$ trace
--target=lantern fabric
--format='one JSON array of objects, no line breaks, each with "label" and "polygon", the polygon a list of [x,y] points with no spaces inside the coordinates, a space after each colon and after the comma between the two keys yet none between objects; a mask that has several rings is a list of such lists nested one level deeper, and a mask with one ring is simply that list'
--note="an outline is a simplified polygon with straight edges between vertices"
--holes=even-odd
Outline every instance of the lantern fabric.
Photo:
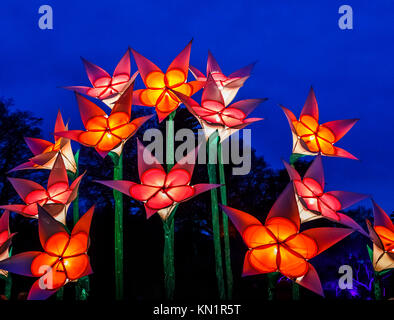
[{"label": "lantern fabric", "polygon": [[49,297],[70,281],[74,281],[92,273],[89,256],[87,254],[90,243],[89,236],[90,225],[94,210],[92,206],[78,221],[70,234],[62,223],[57,221],[43,208],[39,205],[38,212],[39,237],[44,252],[32,251],[17,254],[0,262],[0,268],[21,275],[40,278],[33,285],[28,295],[28,300],[43,300]]},{"label": "lantern fabric", "polygon": [[351,129],[358,120],[359,119],[338,120],[324,123],[319,126],[319,115],[318,106],[313,89],[311,88],[308,96],[303,108],[299,119],[297,119],[291,111],[285,107],[281,106],[288,120],[292,132],[293,140],[293,153],[308,155],[315,155],[320,154],[326,156],[339,157],[353,159],[357,159],[357,158],[345,150],[333,145],[337,142]]},{"label": "lantern fabric", "polygon": [[131,50],[137,64],[139,72],[146,87],[147,88],[134,91],[133,104],[151,107],[155,107],[156,112],[158,116],[159,122],[163,121],[168,115],[177,109],[181,101],[174,93],[174,91],[179,92],[187,96],[191,96],[203,87],[204,82],[198,81],[193,81],[187,82],[191,45],[191,41],[178,55],[172,62],[164,74],[160,68],[140,54],[131,48]]},{"label": "lantern fabric", "polygon": [[108,107],[112,108],[114,104],[135,79],[139,72],[134,73],[131,77],[130,57],[130,53],[128,49],[119,62],[114,71],[112,76],[100,67],[82,58],[83,63],[89,79],[93,87],[77,86],[69,86],[63,88],[70,90],[98,99],[105,103]]},{"label": "lantern fabric", "polygon": [[0,206],[0,208],[12,211],[20,214],[26,217],[33,218],[37,218],[38,210],[38,206],[42,206],[57,220],[65,224],[67,211],[70,204],[77,196],[80,182],[85,173],[76,178],[69,187],[67,172],[60,153],[57,157],[49,176],[46,189],[39,184],[29,180],[17,178],[8,178],[16,191],[25,204],[13,204]]},{"label": "lantern fabric", "polygon": [[138,140],[138,165],[139,177],[141,182],[140,184],[129,181],[95,181],[119,191],[134,199],[144,202],[147,218],[150,218],[153,214],[157,212],[163,220],[166,220],[177,204],[189,200],[201,193],[220,186],[213,184],[202,184],[190,185],[196,159],[198,149],[193,150],[172,167],[172,168],[167,174],[157,159]]},{"label": "lantern fabric", "polygon": [[78,104],[82,121],[85,127],[85,131],[81,130],[73,130],[60,132],[56,132],[55,134],[78,142],[85,146],[94,147],[99,154],[104,158],[111,151],[119,154],[122,152],[124,144],[129,138],[133,136],[142,125],[154,115],[140,117],[130,121],[134,81],[125,91],[115,104],[109,116],[98,106],[80,94],[76,93],[76,97]]},{"label": "lantern fabric", "polygon": [[373,201],[374,227],[367,219],[367,224],[369,231],[369,235],[373,243],[373,254],[372,261],[375,272],[379,272],[385,270],[394,268],[394,226],[392,222],[387,214],[376,202]]},{"label": "lantern fabric", "polygon": [[208,54],[206,76],[196,68],[190,65],[189,68],[191,72],[197,80],[203,82],[207,81],[209,75],[211,75],[219,89],[222,94],[225,106],[231,103],[231,102],[235,97],[238,91],[243,85],[250,76],[252,70],[255,64],[254,63],[244,67],[234,72],[228,76],[224,75],[219,65],[209,50]]},{"label": "lantern fabric", "polygon": [[[5,209],[0,219],[0,261],[8,258],[10,254],[10,253],[9,249],[12,242],[12,238],[17,233],[10,233],[9,224],[9,211]],[[0,268],[0,275],[7,276],[8,276],[8,272],[5,270],[1,270]]]},{"label": "lantern fabric", "polygon": [[290,183],[275,202],[268,215],[264,225],[252,215],[230,207],[222,205],[224,212],[228,215],[249,249],[245,256],[243,271],[243,276],[247,276],[268,273],[277,272],[320,295],[324,295],[317,272],[308,261],[353,232],[353,230],[345,228],[314,228],[300,232],[300,219],[293,187]]},{"label": "lantern fabric", "polygon": [[196,117],[204,131],[207,140],[213,132],[218,131],[221,139],[220,141],[223,141],[237,131],[244,128],[251,123],[262,120],[262,118],[247,118],[248,115],[261,103],[268,99],[252,99],[242,100],[234,103],[229,106],[226,106],[221,92],[211,74],[208,79],[203,91],[202,96],[201,105],[191,98],[178,92],[174,92],[180,99],[191,113]]},{"label": "lantern fabric", "polygon": [[291,180],[292,180],[296,193],[296,198],[299,208],[301,223],[323,218],[339,223],[358,231],[364,235],[368,236],[361,226],[348,216],[340,212],[359,202],[371,196],[368,195],[344,191],[324,191],[325,185],[324,171],[321,156],[319,155],[314,160],[302,179],[296,169],[288,164],[287,162],[283,161]]},{"label": "lantern fabric", "polygon": [[[58,136],[55,135],[55,143],[41,139],[28,137],[25,137],[25,141],[27,145],[32,152],[34,156],[24,163],[16,167],[9,171],[10,172],[27,169],[47,169],[51,170],[59,153],[62,157],[67,170],[74,173],[76,172],[76,164],[69,139]],[[68,131],[68,125],[65,125],[61,114],[59,110],[56,120],[54,131]]]}]

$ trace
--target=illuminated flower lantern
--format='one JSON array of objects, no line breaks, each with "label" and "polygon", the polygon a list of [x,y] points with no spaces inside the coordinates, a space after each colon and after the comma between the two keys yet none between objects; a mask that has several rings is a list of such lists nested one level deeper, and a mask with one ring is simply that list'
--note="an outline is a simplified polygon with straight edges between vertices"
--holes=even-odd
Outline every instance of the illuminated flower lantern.
[{"label": "illuminated flower lantern", "polygon": [[314,228],[300,232],[300,221],[297,204],[295,198],[293,186],[289,184],[274,204],[267,217],[264,225],[257,219],[251,215],[241,211],[225,206],[223,208],[241,235],[249,249],[245,257],[243,271],[243,276],[279,272],[283,275],[319,295],[324,295],[317,272],[309,261],[316,256],[353,232],[351,229],[337,228]]},{"label": "illuminated flower lantern", "polygon": [[[11,172],[26,169],[52,169],[58,154],[61,154],[67,170],[74,173],[76,172],[76,164],[69,139],[63,138],[55,135],[55,143],[54,143],[41,139],[26,137],[25,140],[27,145],[34,155],[34,157],[30,158],[28,162],[22,164],[9,171]],[[64,124],[60,111],[59,110],[55,125],[55,132],[60,131],[66,131],[67,127]]]},{"label": "illuminated flower lantern", "polygon": [[[5,210],[2,215],[0,219],[0,261],[7,259],[10,255],[9,248],[11,244],[13,236],[17,233],[10,233],[9,224],[9,211]],[[0,270],[0,275],[7,276],[8,272],[4,270]]]},{"label": "illuminated flower lantern", "polygon": [[141,117],[130,121],[133,90],[134,81],[125,91],[123,95],[119,98],[112,109],[111,113],[108,115],[98,106],[78,93],[76,95],[82,121],[85,127],[85,131],[81,130],[72,130],[59,132],[55,132],[56,135],[70,139],[89,147],[94,147],[99,154],[104,158],[111,151],[121,155],[125,142],[137,132],[137,131],[152,115]]},{"label": "illuminated flower lantern", "polygon": [[140,184],[129,181],[95,181],[119,191],[139,201],[143,202],[145,207],[147,218],[150,218],[153,214],[157,212],[163,220],[166,220],[178,203],[184,202],[196,196],[201,193],[217,187],[220,185],[204,184],[190,185],[197,153],[197,149],[192,151],[172,167],[172,169],[167,173],[156,158],[138,141],[138,165],[139,175],[141,182]]},{"label": "illuminated flower lantern", "polygon": [[46,210],[39,206],[38,222],[39,226],[39,236],[43,251],[31,251],[18,254],[0,262],[0,268],[20,275],[40,278],[33,285],[28,295],[28,300],[45,300],[69,282],[75,281],[92,273],[89,257],[87,253],[89,246],[89,233],[92,216],[94,211],[94,207],[90,208],[79,220],[70,234],[62,223],[55,220]]},{"label": "illuminated flower lantern", "polygon": [[373,267],[376,272],[380,272],[385,270],[394,268],[394,226],[388,215],[386,214],[380,206],[373,201],[374,225],[373,227],[367,219],[367,224],[369,231],[370,237],[373,242],[373,255],[372,257]]},{"label": "illuminated flower lantern", "polygon": [[367,236],[364,230],[350,217],[340,212],[360,201],[370,197],[367,195],[344,191],[324,191],[325,185],[325,179],[321,156],[319,155],[314,160],[302,179],[299,174],[294,168],[284,161],[285,166],[294,185],[296,192],[296,198],[300,214],[301,223],[311,221],[316,219],[323,218],[342,224],[360,232],[364,235]]},{"label": "illuminated flower lantern", "polygon": [[134,80],[138,74],[138,71],[131,77],[130,56],[129,50],[127,50],[115,69],[112,77],[104,70],[100,67],[82,58],[88,77],[93,87],[75,86],[64,87],[67,89],[81,93],[100,100],[112,108],[114,104]]},{"label": "illuminated flower lantern", "polygon": [[220,137],[220,141],[224,141],[228,137],[237,131],[244,128],[251,123],[262,120],[262,118],[247,118],[248,115],[261,103],[268,99],[248,99],[239,101],[232,104],[230,106],[226,106],[221,92],[212,76],[210,75],[204,88],[202,95],[201,105],[191,98],[178,92],[174,92],[197,119],[199,121],[207,139],[217,130]]},{"label": "illuminated flower lantern", "polygon": [[160,122],[179,107],[181,100],[175,95],[173,91],[179,92],[187,96],[191,96],[203,87],[204,82],[198,81],[187,82],[191,45],[191,41],[177,56],[170,65],[164,74],[160,68],[137,52],[131,49],[137,65],[139,72],[147,89],[136,90],[134,93],[133,104],[151,107],[155,107]]},{"label": "illuminated flower lantern", "polygon": [[338,120],[324,123],[319,126],[319,115],[318,106],[313,89],[311,88],[299,119],[298,120],[291,111],[283,106],[281,106],[288,120],[292,132],[293,140],[293,154],[310,155],[315,155],[320,154],[326,156],[340,157],[354,159],[358,159],[346,151],[334,145],[337,142],[351,129],[358,120],[359,119]]},{"label": "illuminated flower lantern", "polygon": [[42,206],[57,220],[65,224],[67,211],[70,204],[75,198],[77,195],[80,182],[84,174],[75,179],[69,187],[67,172],[62,158],[59,154],[49,175],[46,189],[39,184],[30,180],[15,178],[8,178],[16,191],[25,204],[13,204],[0,206],[1,208],[15,212],[30,218],[37,218],[38,210],[38,206]]},{"label": "illuminated flower lantern", "polygon": [[249,77],[252,70],[254,66],[254,63],[240,69],[241,70],[236,71],[228,76],[225,76],[222,72],[217,62],[213,56],[211,52],[208,52],[207,69],[206,75],[205,75],[197,69],[190,65],[189,68],[191,72],[198,81],[205,82],[210,75],[211,75],[221,92],[222,93],[225,106],[227,106],[233,100],[236,95],[238,91]]}]

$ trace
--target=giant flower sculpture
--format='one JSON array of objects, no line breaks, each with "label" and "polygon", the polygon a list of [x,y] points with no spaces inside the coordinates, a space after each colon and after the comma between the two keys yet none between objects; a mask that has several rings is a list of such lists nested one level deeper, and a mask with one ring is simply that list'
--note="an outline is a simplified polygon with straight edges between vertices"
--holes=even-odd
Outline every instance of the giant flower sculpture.
[{"label": "giant flower sculpture", "polygon": [[359,119],[338,120],[324,123],[319,126],[319,113],[318,106],[313,89],[311,88],[308,96],[303,108],[299,119],[297,119],[291,111],[283,106],[281,106],[288,120],[292,132],[293,140],[293,154],[310,155],[315,155],[319,154],[327,156],[340,157],[353,159],[357,159],[357,158],[345,150],[333,145],[337,142],[351,129],[358,120]]},{"label": "giant flower sculpture", "polygon": [[340,212],[360,201],[370,197],[368,195],[344,191],[331,191],[325,192],[325,180],[322,160],[321,156],[317,156],[308,169],[302,179],[297,170],[284,161],[285,166],[296,190],[296,198],[300,213],[301,223],[321,218],[325,218],[332,221],[339,223],[354,229],[367,236],[364,230],[350,217]]},{"label": "giant flower sculpture", "polygon": [[82,58],[88,77],[93,87],[77,86],[70,86],[64,88],[81,93],[100,100],[112,108],[114,104],[134,80],[138,74],[138,71],[131,77],[130,56],[129,50],[128,49],[119,62],[114,71],[112,76],[100,67]]},{"label": "giant flower sculpture", "polygon": [[373,201],[374,227],[367,219],[367,224],[369,231],[370,237],[373,242],[373,254],[372,259],[374,270],[378,272],[394,268],[394,226],[388,215],[386,214],[380,206]]},{"label": "giant flower sculpture", "polygon": [[59,132],[55,132],[56,135],[70,139],[78,142],[85,146],[94,147],[99,154],[104,157],[111,151],[121,154],[124,144],[128,139],[134,135],[137,131],[152,115],[141,117],[130,121],[133,90],[134,81],[125,91],[121,97],[117,101],[114,105],[110,114],[108,115],[98,106],[78,93],[76,95],[82,121],[86,130],[72,130]]},{"label": "giant flower sculpture", "polygon": [[171,113],[178,108],[181,102],[179,98],[175,95],[173,91],[179,92],[187,96],[191,96],[202,88],[205,82],[197,81],[193,81],[187,82],[191,45],[191,41],[178,55],[172,62],[164,74],[160,68],[140,54],[131,48],[131,50],[135,59],[139,72],[147,89],[141,89],[134,92],[133,104],[151,107],[155,107],[160,123]]},{"label": "giant flower sculpture", "polygon": [[220,137],[220,141],[224,141],[228,137],[237,131],[244,128],[251,123],[262,120],[262,118],[247,118],[250,113],[261,103],[268,99],[248,99],[239,101],[227,106],[226,105],[221,91],[217,85],[212,75],[210,75],[203,90],[201,104],[199,104],[191,98],[179,92],[174,92],[185,105],[192,114],[196,117],[204,131],[207,140],[215,131],[218,131]]},{"label": "giant flower sculpture", "polygon": [[94,207],[90,208],[80,219],[74,227],[70,234],[62,223],[58,222],[43,208],[39,207],[38,221],[39,225],[39,236],[43,251],[31,251],[17,254],[0,262],[0,268],[21,275],[40,278],[33,285],[28,295],[28,300],[43,300],[49,297],[69,282],[75,281],[83,277],[92,273],[89,257],[87,253],[90,244],[89,233],[92,216],[94,211]]},{"label": "giant flower sculpture", "polygon": [[244,67],[234,72],[228,76],[224,75],[221,69],[211,52],[208,52],[207,66],[206,75],[205,75],[197,69],[190,65],[189,68],[191,72],[198,81],[205,82],[210,75],[211,75],[221,92],[222,93],[225,106],[227,106],[234,98],[239,90],[250,76],[252,70],[254,66],[254,63]]},{"label": "giant flower sculpture", "polygon": [[184,202],[196,196],[201,193],[217,187],[220,185],[202,184],[190,185],[197,153],[197,149],[187,154],[186,156],[173,166],[171,170],[167,173],[156,158],[138,140],[138,165],[139,177],[142,183],[137,183],[129,181],[95,181],[119,191],[139,201],[143,202],[145,207],[147,218],[150,218],[153,214],[157,212],[163,220],[167,219],[178,203]]},{"label": "giant flower sculpture", "polygon": [[243,276],[247,276],[267,273],[278,272],[290,279],[318,294],[324,295],[317,272],[309,261],[316,256],[353,232],[351,229],[339,228],[314,228],[300,232],[300,221],[298,209],[294,194],[293,186],[289,184],[274,204],[267,217],[264,225],[257,219],[251,215],[236,209],[225,206],[223,208],[241,235],[249,249],[244,259]]},{"label": "giant flower sculpture", "polygon": [[83,174],[75,179],[69,187],[67,172],[60,153],[57,157],[49,176],[46,189],[39,184],[29,180],[17,178],[8,178],[16,191],[25,204],[13,204],[0,206],[0,208],[16,212],[24,216],[31,218],[37,218],[38,210],[38,206],[42,206],[57,220],[65,224],[67,211],[70,204],[75,198],[77,195],[79,185],[84,174]]},{"label": "giant flower sculpture", "polygon": [[[5,210],[2,215],[0,219],[0,261],[4,260],[8,258],[10,254],[9,250],[12,240],[13,236],[17,233],[11,233],[9,227],[9,211]],[[0,268],[0,275],[7,276],[8,272],[5,270],[1,270]]]},{"label": "giant flower sculpture", "polygon": [[[9,171],[11,172],[26,169],[52,169],[58,154],[61,154],[67,170],[74,173],[76,172],[76,164],[69,139],[55,135],[55,142],[53,143],[42,139],[26,137],[25,140],[27,145],[32,152],[34,156],[24,163]],[[66,131],[68,127],[64,123],[60,110],[57,115],[55,126],[55,132],[60,131]]]}]

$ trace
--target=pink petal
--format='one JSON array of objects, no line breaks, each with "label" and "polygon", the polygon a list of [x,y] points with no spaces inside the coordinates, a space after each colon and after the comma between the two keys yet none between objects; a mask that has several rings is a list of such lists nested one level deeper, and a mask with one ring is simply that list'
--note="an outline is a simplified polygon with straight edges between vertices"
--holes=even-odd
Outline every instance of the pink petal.
[{"label": "pink petal", "polygon": [[152,71],[157,71],[161,72],[160,68],[159,68],[153,63],[149,60],[134,50],[130,49],[133,55],[138,68],[139,72],[144,83],[146,86],[145,80],[149,73],[154,72]]},{"label": "pink petal", "polygon": [[179,187],[174,187],[166,188],[165,191],[169,197],[175,201],[176,202],[181,202],[193,196],[195,192],[194,188],[190,186],[177,186]]},{"label": "pink petal", "polygon": [[304,231],[301,233],[310,237],[317,242],[318,250],[317,255],[324,251],[346,237],[351,234],[355,230],[344,228],[335,228],[326,227],[322,228],[315,228]]},{"label": "pink petal", "polygon": [[83,58],[81,58],[85,67],[88,77],[92,85],[99,79],[104,77],[108,77],[111,78],[109,74],[104,70],[100,67],[88,61]]},{"label": "pink petal", "polygon": [[227,206],[221,205],[220,206],[224,212],[228,215],[230,219],[238,231],[241,235],[242,236],[244,232],[249,226],[254,225],[262,226],[261,222],[258,219],[251,215],[247,213]]},{"label": "pink petal", "polygon": [[146,201],[150,198],[157,192],[162,188],[160,187],[155,187],[143,185],[136,184],[130,187],[130,196],[137,200],[142,201]]},{"label": "pink petal", "polygon": [[172,62],[168,68],[167,71],[174,69],[178,69],[184,71],[182,72],[186,75],[188,74],[189,64],[189,62],[192,42],[191,40],[186,46],[177,56]]},{"label": "pink petal", "polygon": [[127,75],[129,78],[131,73],[130,58],[130,52],[128,49],[121,59],[115,69],[114,74],[113,72],[113,77],[115,77],[118,75]]},{"label": "pink petal", "polygon": [[330,191],[326,193],[329,194],[337,198],[341,205],[342,210],[347,208],[350,207],[356,203],[361,201],[371,196],[368,195],[351,192],[343,191]]},{"label": "pink petal", "polygon": [[[92,102],[80,94],[76,93],[75,93],[81,117],[81,119],[85,127],[86,127],[87,122],[91,119],[95,117],[101,116],[105,116],[107,115],[102,109]],[[57,132],[56,135],[58,135]]]},{"label": "pink petal", "polygon": [[312,163],[309,167],[304,176],[304,178],[310,178],[318,182],[322,189],[324,189],[325,183],[323,166],[322,162],[322,158],[320,155],[316,156]]},{"label": "pink petal", "polygon": [[345,120],[338,120],[324,123],[322,125],[328,128],[334,133],[335,137],[335,142],[336,142],[342,138],[355,124],[359,119],[349,119]]},{"label": "pink petal", "polygon": [[314,267],[309,263],[308,266],[308,272],[301,278],[296,280],[296,283],[314,292],[319,295],[324,296],[324,294],[319,277]]},{"label": "pink petal", "polygon": [[34,155],[37,155],[43,153],[48,147],[53,146],[53,143],[50,142],[42,139],[32,138],[26,137],[24,138],[27,145]]},{"label": "pink petal", "polygon": [[317,122],[319,118],[319,114],[318,105],[316,99],[315,94],[312,87],[311,88],[303,108],[301,112],[300,116],[307,115],[309,115],[312,116]]},{"label": "pink petal", "polygon": [[137,139],[138,162],[138,167],[139,177],[142,182],[142,176],[147,170],[152,169],[158,169],[163,171],[164,172],[163,168],[159,162],[152,154],[149,150],[145,148],[141,142]]}]

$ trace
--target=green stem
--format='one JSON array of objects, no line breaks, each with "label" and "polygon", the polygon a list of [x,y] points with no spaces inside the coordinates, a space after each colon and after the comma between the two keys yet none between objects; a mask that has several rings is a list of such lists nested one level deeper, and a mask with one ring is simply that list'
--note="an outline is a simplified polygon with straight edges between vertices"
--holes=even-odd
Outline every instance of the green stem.
[{"label": "green stem", "polygon": [[[115,274],[116,296],[116,300],[123,300],[124,291],[123,287],[124,283],[123,274],[123,198],[122,193],[114,189],[113,193],[115,204],[115,222],[114,226],[115,254]],[[122,153],[119,157],[114,151],[109,153],[114,165],[114,175],[113,173],[114,180],[123,180],[123,160]]]},{"label": "green stem", "polygon": [[293,282],[292,285],[292,299],[296,301],[300,300],[300,298],[299,285],[297,283]]},{"label": "green stem", "polygon": [[374,291],[375,300],[382,300],[382,294],[381,283],[381,279],[379,275],[375,272],[374,277],[373,285]]},{"label": "green stem", "polygon": [[5,277],[5,283],[4,294],[8,301],[9,300],[11,299],[12,281],[12,277],[10,272],[9,271],[7,277]]},{"label": "green stem", "polygon": [[[225,287],[223,275],[223,270],[222,257],[220,235],[219,209],[218,204],[218,195],[216,189],[211,189],[211,198],[212,220],[213,237],[215,257],[215,265],[219,297],[222,301],[226,298]],[[208,168],[209,184],[217,184],[216,165],[216,153],[218,149],[218,144],[219,138],[217,132],[214,132],[209,138],[207,147],[208,158],[208,162],[207,166]],[[211,156],[215,154],[215,157]]]},{"label": "green stem", "polygon": [[[175,287],[174,242],[174,234],[175,216],[175,212],[177,207],[175,207],[171,214],[167,219],[162,221],[163,222],[164,240],[164,245],[163,260],[164,274],[165,294],[167,300],[173,300],[174,296]],[[174,165],[175,159],[174,122],[176,111],[173,111],[169,116],[167,123],[166,140],[166,155],[167,171],[169,172]]]},{"label": "green stem", "polygon": [[268,299],[269,301],[273,301],[275,298],[275,292],[276,284],[278,276],[278,273],[274,272],[272,273],[267,274],[268,280]]},{"label": "green stem", "polygon": [[[233,289],[233,278],[231,262],[230,247],[230,243],[228,223],[228,217],[222,209],[223,237],[224,235],[224,258],[226,274],[227,290],[227,299],[232,299]],[[223,205],[227,205],[227,193],[224,167],[222,159],[222,148],[219,140],[218,147],[218,157],[219,169],[220,191],[221,202]]]},{"label": "green stem", "polygon": [[62,287],[57,291],[56,296],[56,300],[63,300],[64,291],[64,287]]},{"label": "green stem", "polygon": [[174,258],[174,221],[173,217],[163,221],[164,241],[163,263],[164,265],[164,277],[166,300],[173,300],[174,296],[175,284],[175,279]]}]

